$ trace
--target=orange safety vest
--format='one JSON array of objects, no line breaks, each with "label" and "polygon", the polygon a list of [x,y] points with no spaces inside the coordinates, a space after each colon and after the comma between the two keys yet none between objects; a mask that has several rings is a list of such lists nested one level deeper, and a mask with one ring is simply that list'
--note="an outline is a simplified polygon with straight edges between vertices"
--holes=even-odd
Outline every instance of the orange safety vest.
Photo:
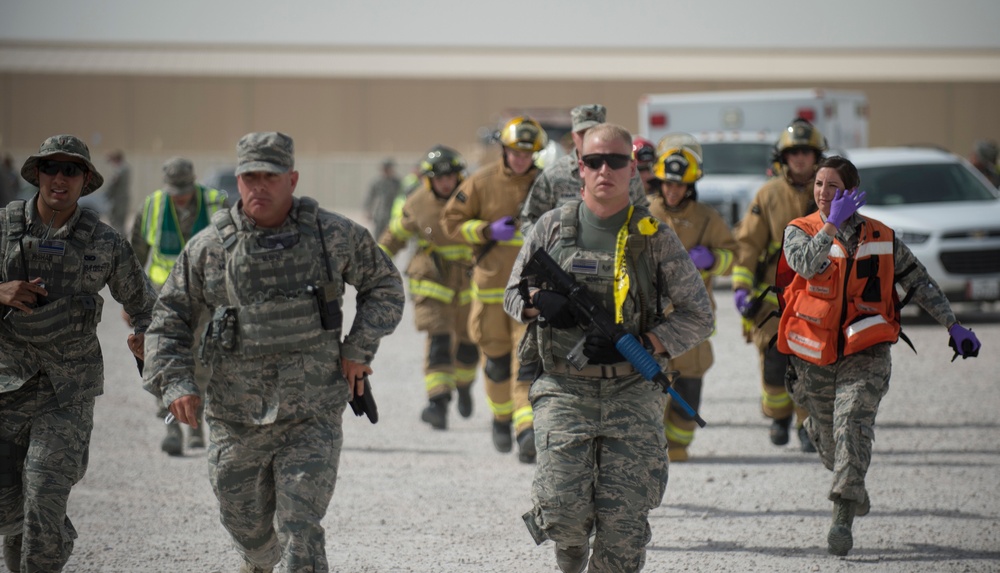
[{"label": "orange safety vest", "polygon": [[[825,365],[834,363],[839,356],[847,356],[882,342],[894,343],[898,340],[900,329],[894,274],[894,231],[881,222],[864,217],[856,253],[849,257],[845,245],[835,238],[828,257],[829,262],[824,269],[808,280],[790,270],[782,252],[776,282],[782,289],[783,306],[777,339],[778,351],[796,356],[812,364]],[[824,224],[818,211],[810,215],[794,220],[790,223],[812,236],[819,233]]]}]

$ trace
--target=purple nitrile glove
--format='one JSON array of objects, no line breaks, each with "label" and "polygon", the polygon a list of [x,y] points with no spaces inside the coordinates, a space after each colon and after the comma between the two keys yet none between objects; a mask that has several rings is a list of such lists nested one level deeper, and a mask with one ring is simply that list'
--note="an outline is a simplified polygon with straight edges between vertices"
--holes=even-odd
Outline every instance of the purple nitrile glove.
[{"label": "purple nitrile glove", "polygon": [[837,190],[835,197],[831,203],[830,213],[826,220],[839,229],[842,224],[861,207],[867,204],[865,200],[866,196],[865,192],[855,189],[853,190]]},{"label": "purple nitrile glove", "polygon": [[711,268],[715,262],[715,257],[709,248],[703,245],[696,245],[689,250],[689,254],[696,268],[700,270],[706,270]]},{"label": "purple nitrile glove", "polygon": [[512,216],[505,216],[489,224],[491,237],[493,240],[500,241],[505,241],[510,240],[514,237],[516,230],[516,224]]},{"label": "purple nitrile glove", "polygon": [[740,288],[734,291],[734,299],[737,310],[742,314],[745,315],[750,308],[752,301],[751,292],[747,289]]},{"label": "purple nitrile glove", "polygon": [[978,352],[981,346],[980,342],[971,329],[967,329],[955,322],[948,330],[950,337],[949,345],[955,350],[956,356],[960,355],[965,358],[978,356]]}]

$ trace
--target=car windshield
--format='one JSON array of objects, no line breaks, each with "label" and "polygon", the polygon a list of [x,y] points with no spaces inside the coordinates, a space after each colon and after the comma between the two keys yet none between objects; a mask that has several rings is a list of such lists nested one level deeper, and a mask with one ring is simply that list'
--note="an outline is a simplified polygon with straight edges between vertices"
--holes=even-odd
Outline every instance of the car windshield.
[{"label": "car windshield", "polygon": [[702,143],[704,170],[705,174],[718,175],[764,175],[771,162],[771,152],[773,147],[770,143]]},{"label": "car windshield", "polygon": [[901,165],[860,168],[861,188],[866,192],[868,205],[889,205],[946,202],[983,201],[998,199],[993,192],[964,166],[958,163],[945,163],[943,164]]}]

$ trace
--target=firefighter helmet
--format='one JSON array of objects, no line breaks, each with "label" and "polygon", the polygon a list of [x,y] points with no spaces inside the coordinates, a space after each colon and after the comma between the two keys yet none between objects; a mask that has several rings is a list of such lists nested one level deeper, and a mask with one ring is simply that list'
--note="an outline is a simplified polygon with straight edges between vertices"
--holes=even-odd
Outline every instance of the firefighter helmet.
[{"label": "firefighter helmet", "polygon": [[702,147],[695,137],[687,133],[680,132],[670,133],[661,138],[656,147],[656,152],[657,158],[672,150],[680,148],[686,149],[697,157],[699,164],[701,163],[703,155]]},{"label": "firefighter helmet", "polygon": [[684,147],[667,150],[659,156],[654,166],[653,171],[656,178],[663,181],[689,184],[693,184],[702,177],[701,158],[689,149]]},{"label": "firefighter helmet", "polygon": [[456,173],[461,178],[465,169],[466,165],[461,155],[453,149],[442,145],[436,145],[428,151],[427,155],[422,160],[420,164],[420,171],[421,175],[431,178]]},{"label": "firefighter helmet", "polygon": [[827,148],[827,142],[825,137],[808,121],[802,118],[795,118],[781,134],[775,146],[776,155],[782,156],[786,150],[797,148],[808,148],[814,150],[818,158]]},{"label": "firefighter helmet", "polygon": [[499,140],[503,146],[516,150],[538,152],[546,146],[548,138],[545,131],[535,120],[524,116],[519,116],[507,121],[499,133]]},{"label": "firefighter helmet", "polygon": [[640,168],[649,167],[656,161],[656,152],[655,147],[651,141],[640,137],[633,138],[633,156]]}]

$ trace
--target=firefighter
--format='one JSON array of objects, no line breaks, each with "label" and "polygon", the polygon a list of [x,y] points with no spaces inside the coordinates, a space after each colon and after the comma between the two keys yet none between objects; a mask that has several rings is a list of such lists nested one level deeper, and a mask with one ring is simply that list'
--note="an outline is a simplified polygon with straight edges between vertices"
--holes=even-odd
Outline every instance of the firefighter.
[{"label": "firefighter", "polygon": [[777,296],[772,289],[784,231],[789,222],[816,211],[812,187],[818,163],[827,147],[825,137],[805,119],[794,120],[781,134],[774,148],[774,176],[760,188],[735,232],[739,247],[732,273],[732,283],[735,305],[743,317],[743,331],[747,341],[757,347],[761,364],[762,392],[761,406],[764,415],[771,419],[770,438],[774,445],[787,445],[794,412],[802,450],[813,453],[815,449],[802,425],[807,412],[794,404],[785,387],[788,358],[773,345],[779,323],[774,317],[778,307]]},{"label": "firefighter", "polygon": [[[653,215],[671,227],[678,236],[704,281],[714,313],[715,306],[711,286],[714,276],[729,275],[737,246],[730,230],[720,215],[713,208],[698,202],[695,184],[703,175],[700,145],[693,145],[666,149],[656,160],[651,170],[654,180],[660,184],[656,195],[650,195],[650,210]],[[695,409],[699,409],[703,377],[714,361],[711,343],[705,340],[689,351],[670,360],[670,369],[680,372],[672,387]],[[668,445],[668,457],[671,462],[679,462],[688,460],[688,446],[692,442],[697,425],[693,418],[672,400],[668,400],[664,415],[664,429]]]},{"label": "firefighter", "polygon": [[447,237],[441,227],[441,215],[446,203],[464,179],[465,163],[459,153],[448,147],[437,145],[430,149],[420,164],[420,183],[407,197],[398,215],[394,217],[378,243],[392,257],[412,239],[416,239],[417,249],[405,272],[409,280],[409,293],[413,302],[416,328],[427,333],[424,383],[429,403],[421,413],[421,419],[435,429],[446,430],[448,408],[453,392],[457,393],[457,409],[463,418],[471,417],[473,409],[470,387],[474,380],[479,357],[478,348],[469,337],[467,327],[471,297],[469,274],[472,250],[464,242]]},{"label": "firefighter", "polygon": [[513,447],[511,435],[512,425],[517,439],[519,461],[534,464],[536,451],[534,438],[532,410],[528,398],[529,381],[512,380],[519,367],[514,352],[524,332],[524,326],[507,315],[503,308],[504,290],[523,240],[516,217],[539,170],[534,162],[534,154],[546,146],[547,136],[539,124],[529,117],[519,116],[507,121],[498,136],[503,156],[497,161],[482,168],[461,184],[444,209],[442,225],[448,236],[474,246],[474,266],[472,277],[472,299],[469,324],[470,335],[485,356],[484,369],[487,399],[494,417],[492,435],[494,445],[499,452],[510,452]]},{"label": "firefighter", "polygon": [[647,196],[650,201],[660,193],[660,181],[653,175],[653,167],[657,160],[656,148],[651,141],[640,137],[633,138],[633,156],[637,164],[637,169],[640,177],[646,190]]}]

